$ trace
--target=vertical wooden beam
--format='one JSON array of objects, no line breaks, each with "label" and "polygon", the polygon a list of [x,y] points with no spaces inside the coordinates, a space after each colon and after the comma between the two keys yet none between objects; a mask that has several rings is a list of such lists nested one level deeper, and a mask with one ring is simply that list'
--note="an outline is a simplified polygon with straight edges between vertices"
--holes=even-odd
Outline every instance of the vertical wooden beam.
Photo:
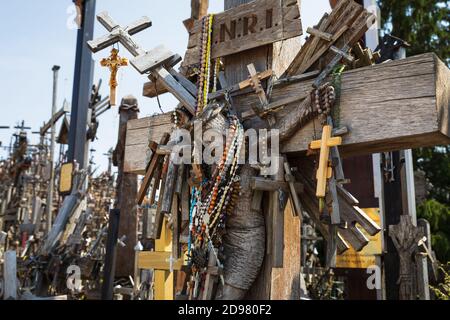
[{"label": "vertical wooden beam", "polygon": [[209,5],[209,0],[191,0],[191,18],[197,20],[201,19],[203,17],[207,14]]},{"label": "vertical wooden beam", "polygon": [[137,119],[139,110],[138,107],[137,99],[132,96],[123,97],[119,112],[120,115],[118,141],[114,153],[114,165],[118,167],[116,208],[121,210],[121,219],[119,225],[119,237],[126,236],[126,247],[118,247],[117,252],[116,277],[127,277],[134,274],[134,256],[135,254],[134,247],[137,241],[137,222],[136,207],[137,185],[137,174],[123,173],[124,165],[124,158],[126,138],[127,122],[130,120]]},{"label": "vertical wooden beam", "polygon": [[[272,213],[272,249],[272,268],[283,268],[284,236],[284,208],[281,197],[284,193],[284,198],[288,198],[288,194],[281,190],[278,190],[271,193]],[[277,158],[278,164],[278,173],[272,178],[276,181],[284,181],[284,160],[281,156]]]},{"label": "vertical wooden beam", "polygon": [[293,215],[295,210],[291,199],[287,204],[284,214],[284,237],[283,241],[284,245],[283,260],[283,268],[274,268],[272,271],[271,294],[270,299],[275,300],[297,300],[301,298],[301,275],[300,254],[301,250],[300,233],[301,225],[300,218]]},{"label": "vertical wooden beam", "polygon": [[120,210],[116,209],[111,210],[109,215],[108,234],[106,243],[106,247],[105,262],[103,276],[102,292],[101,294],[102,300],[113,300],[113,292],[115,272],[116,267],[117,247],[118,234],[120,217]]}]

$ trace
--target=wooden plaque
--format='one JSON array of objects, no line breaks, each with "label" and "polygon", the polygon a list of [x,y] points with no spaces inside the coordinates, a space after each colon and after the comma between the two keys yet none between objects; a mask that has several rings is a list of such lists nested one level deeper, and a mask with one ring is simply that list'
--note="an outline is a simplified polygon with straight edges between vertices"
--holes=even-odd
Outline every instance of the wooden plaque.
[{"label": "wooden plaque", "polygon": [[[299,6],[297,0],[255,0],[255,1],[227,10],[214,16],[213,26],[211,59],[213,59],[237,53],[246,50],[302,35],[302,30]],[[202,20],[196,20],[192,28],[189,33],[189,38],[188,47],[183,64],[185,66],[199,63],[200,59],[200,54],[202,23]]]}]

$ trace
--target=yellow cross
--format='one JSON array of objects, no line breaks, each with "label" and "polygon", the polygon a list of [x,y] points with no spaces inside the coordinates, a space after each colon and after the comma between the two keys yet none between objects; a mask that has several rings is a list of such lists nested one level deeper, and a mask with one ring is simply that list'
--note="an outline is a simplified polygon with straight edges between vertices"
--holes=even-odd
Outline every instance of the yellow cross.
[{"label": "yellow cross", "polygon": [[332,170],[329,164],[329,160],[330,148],[333,147],[338,146],[342,144],[342,137],[332,137],[332,127],[329,125],[325,125],[323,128],[322,139],[311,142],[310,149],[320,149],[319,165],[316,176],[317,182],[316,195],[321,201],[322,204],[326,194],[326,185],[327,179],[331,178]]},{"label": "yellow cross", "polygon": [[113,47],[110,57],[102,59],[100,63],[102,67],[108,67],[111,73],[109,85],[110,85],[110,105],[115,106],[116,104],[116,89],[118,84],[117,79],[117,72],[120,67],[128,65],[128,59],[118,56],[118,50]]}]

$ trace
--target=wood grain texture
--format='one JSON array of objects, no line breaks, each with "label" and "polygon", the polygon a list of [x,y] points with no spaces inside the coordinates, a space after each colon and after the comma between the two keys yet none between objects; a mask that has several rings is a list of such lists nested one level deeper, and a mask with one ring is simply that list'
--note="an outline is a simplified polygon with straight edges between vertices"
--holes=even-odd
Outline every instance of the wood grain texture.
[{"label": "wood grain texture", "polygon": [[[436,145],[449,143],[449,90],[450,72],[436,56],[430,53],[346,72],[342,75],[340,114],[338,121],[341,126],[347,126],[350,133],[343,137],[343,145],[340,149],[344,156],[373,153],[379,152]],[[319,135],[318,130],[320,123],[311,121],[297,129],[295,133],[282,147],[282,152],[290,153],[306,151],[313,137]],[[306,94],[310,91],[313,80],[274,87],[270,101],[293,96]],[[277,114],[278,124],[292,120],[294,114],[299,115],[308,108],[308,104],[295,103],[287,106]],[[248,95],[233,98],[239,112],[248,110],[253,103],[258,103],[257,96]]]},{"label": "wood grain texture", "polygon": [[284,214],[284,238],[283,243],[284,247],[283,258],[284,268],[273,268],[272,271],[271,295],[270,299],[275,300],[296,300],[300,299],[300,267],[301,233],[301,225],[299,217],[293,217],[293,211],[294,209],[291,201],[289,199]]},{"label": "wood grain texture", "polygon": [[[229,9],[214,16],[212,40],[212,47],[211,58],[216,58],[238,53],[246,50],[263,46],[269,44],[301,35],[302,31],[299,8],[297,4],[297,0],[282,0],[278,1],[270,0],[256,0]],[[201,42],[201,35],[202,23],[200,19],[194,23],[190,33],[188,47],[183,64],[185,66],[199,63],[200,59],[199,54],[199,49]]]},{"label": "wood grain texture", "polygon": [[[375,21],[375,16],[371,14],[360,5],[352,0],[341,0],[338,4],[329,14],[326,13],[315,28],[316,32],[309,37],[288,68],[286,74],[289,75],[301,74],[309,70],[314,70],[318,68],[319,64],[324,65],[331,61],[335,53],[326,51],[334,44],[340,49],[347,43],[351,46],[358,42],[367,30]],[[330,41],[324,39],[316,34],[317,32],[331,35]]]},{"label": "wood grain texture", "polygon": [[126,247],[117,246],[117,255],[115,275],[126,277],[134,273],[134,258],[135,256],[134,245],[137,241],[137,229],[136,200],[137,192],[137,174],[129,173],[124,172],[125,162],[127,125],[128,121],[132,121],[138,117],[138,108],[125,108],[124,104],[132,105],[135,100],[133,97],[125,97],[122,101],[122,105],[119,109],[120,116],[119,121],[119,126],[118,141],[114,152],[114,156],[118,169],[118,174],[116,188],[116,208],[120,210],[119,232],[120,236],[125,235],[127,243]]},{"label": "wood grain texture", "polygon": [[124,172],[145,175],[145,170],[150,157],[149,141],[153,141],[159,143],[164,134],[170,134],[172,130],[172,117],[171,113],[167,113],[129,121],[128,120],[125,150],[124,168]]}]

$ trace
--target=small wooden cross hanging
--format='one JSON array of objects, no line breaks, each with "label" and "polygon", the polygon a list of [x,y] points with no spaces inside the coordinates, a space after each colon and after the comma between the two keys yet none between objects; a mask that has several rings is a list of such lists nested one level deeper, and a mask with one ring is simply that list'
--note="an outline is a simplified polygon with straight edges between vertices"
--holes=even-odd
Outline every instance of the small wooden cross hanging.
[{"label": "small wooden cross hanging", "polygon": [[117,72],[120,67],[128,65],[128,59],[122,58],[118,55],[119,50],[112,48],[110,57],[102,59],[100,63],[104,67],[109,67],[111,73],[109,85],[110,85],[110,105],[115,107],[116,103],[116,89],[118,85],[117,78]]},{"label": "small wooden cross hanging", "polygon": [[331,178],[332,174],[332,169],[330,165],[329,157],[330,153],[330,148],[333,147],[338,146],[342,144],[342,137],[332,137],[332,127],[329,125],[325,125],[323,128],[322,139],[320,140],[312,141],[309,148],[315,150],[320,149],[319,165],[316,176],[317,182],[316,195],[319,199],[319,208],[322,213],[324,206],[324,199],[326,195],[326,191],[327,179]]}]

